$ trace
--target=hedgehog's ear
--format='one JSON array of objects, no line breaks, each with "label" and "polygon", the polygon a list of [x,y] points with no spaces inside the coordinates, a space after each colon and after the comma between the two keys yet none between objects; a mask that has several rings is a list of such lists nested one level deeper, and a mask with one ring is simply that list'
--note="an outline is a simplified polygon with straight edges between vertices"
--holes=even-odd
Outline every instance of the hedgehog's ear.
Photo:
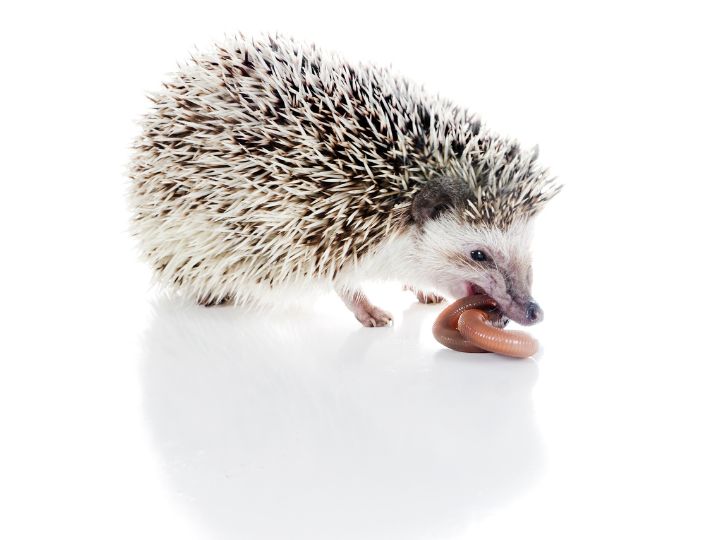
[{"label": "hedgehog's ear", "polygon": [[456,208],[472,197],[472,192],[468,184],[460,179],[447,177],[439,177],[427,181],[418,192],[414,195],[411,206],[411,215],[414,222],[422,224],[428,220],[436,218],[448,209]]}]

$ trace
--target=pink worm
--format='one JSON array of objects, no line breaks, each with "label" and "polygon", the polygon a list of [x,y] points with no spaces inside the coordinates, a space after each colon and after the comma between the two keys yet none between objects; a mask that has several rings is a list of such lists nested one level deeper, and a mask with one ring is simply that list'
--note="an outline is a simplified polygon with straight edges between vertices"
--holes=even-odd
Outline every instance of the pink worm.
[{"label": "pink worm", "polygon": [[489,296],[480,294],[462,298],[451,304],[440,313],[433,326],[433,334],[437,341],[449,348],[463,352],[492,352],[518,358],[526,358],[536,353],[539,347],[538,341],[525,332],[517,331],[509,331],[491,326],[489,322],[497,320],[499,315],[492,310],[497,305]]}]

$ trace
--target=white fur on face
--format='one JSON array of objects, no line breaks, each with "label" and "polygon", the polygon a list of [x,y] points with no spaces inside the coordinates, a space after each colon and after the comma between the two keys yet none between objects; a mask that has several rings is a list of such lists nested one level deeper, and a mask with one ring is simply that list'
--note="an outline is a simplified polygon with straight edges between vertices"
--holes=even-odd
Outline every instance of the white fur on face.
[{"label": "white fur on face", "polygon": [[[416,237],[416,264],[425,275],[425,280],[432,283],[434,287],[451,296],[460,297],[468,295],[470,284],[477,285],[496,300],[504,312],[512,318],[519,318],[524,311],[523,304],[530,300],[531,272],[530,244],[532,227],[531,221],[519,220],[504,230],[494,227],[488,228],[469,223],[452,214],[447,214],[437,219],[428,221]],[[473,260],[470,253],[474,250],[482,250],[490,260],[482,263]]]}]

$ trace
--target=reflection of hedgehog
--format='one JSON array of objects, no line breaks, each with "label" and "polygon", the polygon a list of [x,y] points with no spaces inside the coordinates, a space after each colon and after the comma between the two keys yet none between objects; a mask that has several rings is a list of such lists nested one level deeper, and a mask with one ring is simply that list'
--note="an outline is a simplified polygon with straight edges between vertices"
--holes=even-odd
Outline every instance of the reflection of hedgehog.
[{"label": "reflection of hedgehog", "polygon": [[311,285],[333,286],[364,325],[386,325],[392,317],[369,302],[357,285],[364,279],[399,279],[418,291],[418,298],[434,301],[437,297],[419,292],[425,287],[459,297],[482,289],[496,300],[506,316],[526,325],[541,319],[542,313],[530,296],[529,224],[535,214],[559,189],[536,163],[537,152],[523,152],[513,140],[497,137],[469,113],[447,101],[426,95],[422,90],[380,68],[352,65],[285,38],[267,38],[259,40],[236,39],[192,60],[153,98],[154,108],[145,116],[131,165],[133,226],[143,254],[157,271],[158,280],[207,304],[274,300]]}]

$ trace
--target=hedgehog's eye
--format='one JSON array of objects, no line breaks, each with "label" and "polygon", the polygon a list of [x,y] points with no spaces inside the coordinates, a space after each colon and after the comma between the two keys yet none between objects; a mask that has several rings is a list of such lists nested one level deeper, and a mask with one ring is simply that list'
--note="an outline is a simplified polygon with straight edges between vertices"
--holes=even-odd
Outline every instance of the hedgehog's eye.
[{"label": "hedgehog's eye", "polygon": [[479,262],[486,261],[488,257],[486,255],[483,251],[479,250],[472,250],[470,254],[472,259]]}]

